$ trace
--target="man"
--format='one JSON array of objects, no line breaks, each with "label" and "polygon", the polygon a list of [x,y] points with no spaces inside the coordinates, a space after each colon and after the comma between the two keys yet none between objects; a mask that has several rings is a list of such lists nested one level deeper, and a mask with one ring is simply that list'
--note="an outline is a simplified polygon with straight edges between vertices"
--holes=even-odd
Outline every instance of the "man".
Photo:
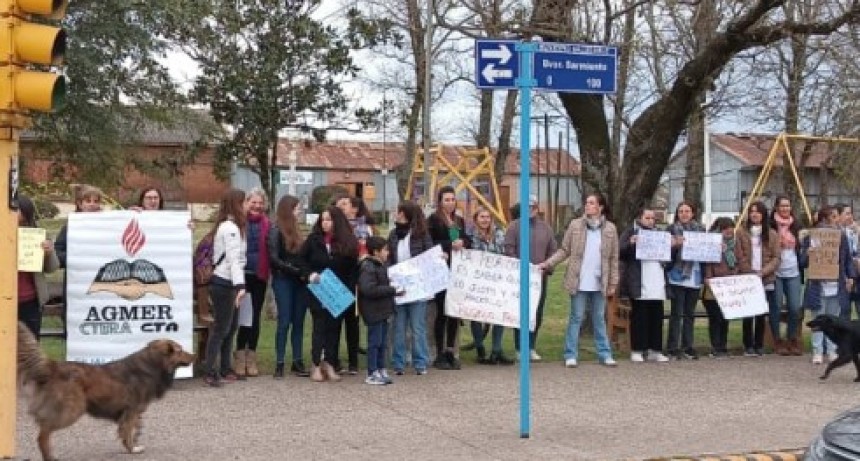
[{"label": "man", "polygon": [[[837,219],[841,229],[848,239],[852,261],[855,266],[855,271],[860,265],[860,248],[858,248],[858,227],[854,220],[853,213],[851,205],[844,203],[840,203],[833,206],[838,210],[839,214]],[[846,319],[851,319],[852,314],[851,309],[851,304],[854,304],[859,316],[860,316],[860,293],[858,293],[857,283],[860,279],[860,277],[854,281],[854,288],[849,291],[849,296],[842,301],[840,316]]]},{"label": "man", "polygon": [[[557,250],[557,244],[552,228],[543,220],[539,216],[539,207],[537,197],[532,194],[529,201],[530,253],[530,263],[539,264],[547,260]],[[536,326],[534,331],[529,334],[530,361],[541,361],[541,356],[537,354],[535,345],[538,331],[541,326],[547,289],[548,281],[551,271],[546,271],[543,275],[540,296],[536,314]],[[504,241],[504,250],[506,255],[513,257],[520,257],[520,228],[519,219],[514,219],[508,226]],[[515,346],[518,352],[520,348],[519,330],[515,330]]]}]

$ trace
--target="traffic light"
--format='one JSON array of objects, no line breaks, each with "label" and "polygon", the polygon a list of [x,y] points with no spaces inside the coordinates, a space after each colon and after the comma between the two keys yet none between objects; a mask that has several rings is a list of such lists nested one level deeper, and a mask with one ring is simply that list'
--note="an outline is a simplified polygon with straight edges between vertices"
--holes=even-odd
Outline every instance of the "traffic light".
[{"label": "traffic light", "polygon": [[66,90],[65,77],[48,71],[47,66],[58,66],[62,64],[66,48],[66,34],[61,28],[31,21],[39,16],[44,20],[61,20],[65,14],[68,0],[0,0],[0,73],[0,113],[25,115],[28,110],[51,112],[59,108],[64,101]]}]

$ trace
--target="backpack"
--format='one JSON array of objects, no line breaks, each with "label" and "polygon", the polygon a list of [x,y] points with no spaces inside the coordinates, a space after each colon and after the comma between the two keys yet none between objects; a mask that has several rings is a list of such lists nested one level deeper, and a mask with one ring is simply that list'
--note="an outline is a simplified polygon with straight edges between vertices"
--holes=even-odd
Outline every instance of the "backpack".
[{"label": "backpack", "polygon": [[213,263],[215,228],[201,238],[195,248],[193,256],[193,281],[196,286],[203,286],[208,285],[215,267],[223,262],[226,254],[222,254],[218,261]]}]

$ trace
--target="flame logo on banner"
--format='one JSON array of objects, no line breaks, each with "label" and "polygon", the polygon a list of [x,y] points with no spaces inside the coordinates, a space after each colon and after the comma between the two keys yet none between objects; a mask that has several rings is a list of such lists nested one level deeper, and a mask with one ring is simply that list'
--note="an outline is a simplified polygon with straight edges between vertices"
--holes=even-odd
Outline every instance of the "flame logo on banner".
[{"label": "flame logo on banner", "polygon": [[137,220],[133,219],[128,225],[124,231],[122,237],[122,243],[126,252],[130,257],[134,257],[142,248],[146,242],[146,238],[140,228]]}]

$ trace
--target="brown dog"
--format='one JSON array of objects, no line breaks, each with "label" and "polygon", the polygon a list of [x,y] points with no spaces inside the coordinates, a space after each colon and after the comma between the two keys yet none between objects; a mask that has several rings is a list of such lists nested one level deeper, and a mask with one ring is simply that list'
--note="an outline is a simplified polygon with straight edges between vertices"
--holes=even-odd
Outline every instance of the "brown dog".
[{"label": "brown dog", "polygon": [[179,367],[193,364],[195,356],[183,350],[179,344],[170,340],[154,340],[141,350],[122,359],[101,365],[54,361],[45,356],[31,332],[19,322],[17,366],[19,377],[25,387],[32,387],[29,409],[40,428],[38,443],[44,461],[54,460],[50,446],[50,437],[53,432],[72,425],[86,412],[94,417],[112,420],[118,423],[118,433],[123,445],[129,453],[140,453],[145,449],[137,444],[141,423],[141,417],[150,402],[163,396],[173,383],[175,370]]}]

